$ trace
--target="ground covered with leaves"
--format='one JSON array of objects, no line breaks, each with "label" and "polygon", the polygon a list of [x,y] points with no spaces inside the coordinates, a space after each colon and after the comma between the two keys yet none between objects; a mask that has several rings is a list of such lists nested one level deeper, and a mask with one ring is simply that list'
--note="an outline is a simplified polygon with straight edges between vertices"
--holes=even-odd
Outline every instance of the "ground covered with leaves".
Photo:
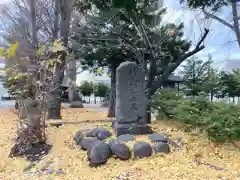
[{"label": "ground covered with leaves", "polygon": [[[47,127],[48,143],[52,145],[52,149],[37,162],[31,162],[24,158],[8,158],[10,149],[13,144],[17,125],[16,116],[10,109],[2,109],[0,113],[0,126],[1,130],[0,143],[0,179],[29,179],[49,179],[69,179],[73,180],[82,179],[111,179],[115,180],[138,179],[142,180],[153,179],[185,180],[190,179],[240,179],[240,154],[239,149],[231,144],[226,144],[218,145],[208,140],[204,134],[199,133],[197,129],[190,132],[185,132],[181,124],[171,121],[159,121],[153,122],[152,126],[155,131],[167,135],[174,140],[181,140],[181,148],[166,155],[162,154],[154,154],[149,158],[125,161],[121,161],[114,158],[109,159],[106,165],[96,168],[90,168],[88,164],[86,152],[75,146],[73,139],[75,132],[80,129],[90,129],[97,126],[111,127],[111,122],[100,122],[96,120],[106,120],[106,112],[100,112],[83,109],[62,109],[63,121],[72,122],[81,122],[77,124],[67,124],[58,128],[56,127]],[[147,141],[147,137],[143,136],[138,136],[135,141],[142,140]]]}]

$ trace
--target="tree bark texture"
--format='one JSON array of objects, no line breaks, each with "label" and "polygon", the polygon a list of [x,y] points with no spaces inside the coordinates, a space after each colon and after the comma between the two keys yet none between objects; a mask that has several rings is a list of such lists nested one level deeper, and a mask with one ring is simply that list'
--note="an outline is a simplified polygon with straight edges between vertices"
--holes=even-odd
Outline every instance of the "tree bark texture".
[{"label": "tree bark texture", "polygon": [[115,117],[115,113],[116,97],[116,68],[113,68],[111,74],[111,88],[109,100],[108,115],[108,117]]},{"label": "tree bark texture", "polygon": [[[57,63],[56,62],[54,76],[53,80],[54,88],[51,93],[51,96],[48,111],[48,119],[61,119],[61,115],[62,89],[62,83],[64,76],[64,72],[66,56],[65,52],[63,52],[61,58],[61,64]],[[60,0],[60,20],[61,18],[60,25],[60,37],[62,38],[63,46],[67,48],[68,46],[68,42],[69,30],[72,7],[73,0],[67,0],[69,1],[64,0]]]}]

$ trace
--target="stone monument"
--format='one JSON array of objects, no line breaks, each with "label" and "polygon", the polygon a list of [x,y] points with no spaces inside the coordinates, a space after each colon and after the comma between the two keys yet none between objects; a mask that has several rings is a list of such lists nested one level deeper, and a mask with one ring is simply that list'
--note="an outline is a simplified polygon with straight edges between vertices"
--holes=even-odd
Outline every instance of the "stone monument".
[{"label": "stone monument", "polygon": [[84,108],[81,97],[80,98],[79,92],[75,91],[74,91],[71,98],[69,99],[71,99],[69,107],[72,108]]},{"label": "stone monument", "polygon": [[120,64],[116,71],[116,105],[115,110],[116,118],[116,122],[114,125],[114,130],[117,136],[124,134],[135,134],[133,135],[142,134],[149,134],[153,132],[150,127],[146,123],[146,115],[147,99],[145,91],[145,73],[136,63],[127,61]]}]

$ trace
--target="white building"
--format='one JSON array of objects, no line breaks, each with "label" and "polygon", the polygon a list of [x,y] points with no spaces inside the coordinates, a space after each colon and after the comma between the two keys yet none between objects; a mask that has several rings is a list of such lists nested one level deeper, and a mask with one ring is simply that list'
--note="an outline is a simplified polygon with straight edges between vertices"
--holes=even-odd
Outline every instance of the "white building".
[{"label": "white building", "polygon": [[[110,84],[110,78],[107,74],[107,69],[105,69],[103,74],[102,76],[98,76],[93,73],[91,73],[88,71],[84,71],[79,74],[77,74],[77,78],[76,83],[79,87],[84,81],[88,81],[91,82],[95,84],[97,83]],[[78,72],[80,69],[79,67],[79,69]]]}]

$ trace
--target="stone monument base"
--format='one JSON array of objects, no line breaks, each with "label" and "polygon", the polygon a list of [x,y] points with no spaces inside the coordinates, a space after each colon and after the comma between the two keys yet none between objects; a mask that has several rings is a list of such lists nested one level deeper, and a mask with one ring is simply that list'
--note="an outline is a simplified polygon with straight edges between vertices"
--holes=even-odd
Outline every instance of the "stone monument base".
[{"label": "stone monument base", "polygon": [[72,108],[84,108],[83,103],[80,101],[72,101],[71,103],[70,101],[69,107]]},{"label": "stone monument base", "polygon": [[117,137],[118,136],[124,134],[140,135],[145,134],[152,134],[153,132],[153,131],[150,126],[149,126],[146,124],[127,123],[123,124],[118,123],[114,123],[114,131]]}]

